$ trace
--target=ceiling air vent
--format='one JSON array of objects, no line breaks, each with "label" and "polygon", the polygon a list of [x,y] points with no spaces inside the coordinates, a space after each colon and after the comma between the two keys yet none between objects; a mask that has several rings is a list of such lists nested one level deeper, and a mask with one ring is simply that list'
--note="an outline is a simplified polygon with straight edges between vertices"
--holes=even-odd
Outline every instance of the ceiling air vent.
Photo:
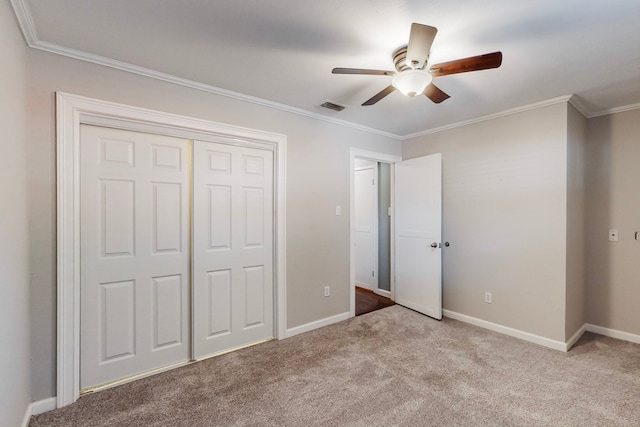
[{"label": "ceiling air vent", "polygon": [[322,107],[335,111],[339,111],[337,112],[344,110],[346,107],[342,105],[337,104],[329,101],[327,101],[320,105]]}]

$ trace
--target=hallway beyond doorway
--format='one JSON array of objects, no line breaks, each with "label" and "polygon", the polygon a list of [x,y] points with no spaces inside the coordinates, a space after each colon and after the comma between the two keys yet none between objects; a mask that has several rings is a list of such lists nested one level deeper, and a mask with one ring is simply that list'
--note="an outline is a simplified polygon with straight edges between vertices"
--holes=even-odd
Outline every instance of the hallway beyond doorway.
[{"label": "hallway beyond doorway", "polygon": [[357,316],[391,306],[395,304],[391,299],[379,295],[367,289],[356,286],[355,289],[356,290],[355,295],[356,300],[355,307],[355,315]]}]

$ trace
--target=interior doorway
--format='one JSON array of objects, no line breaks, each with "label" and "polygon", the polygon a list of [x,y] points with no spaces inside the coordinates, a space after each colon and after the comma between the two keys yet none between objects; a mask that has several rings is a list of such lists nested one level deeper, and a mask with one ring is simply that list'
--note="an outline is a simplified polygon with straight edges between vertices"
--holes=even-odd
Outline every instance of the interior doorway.
[{"label": "interior doorway", "polygon": [[396,304],[395,302],[389,298],[376,294],[369,290],[356,286],[355,291],[355,315],[358,316],[382,309]]},{"label": "interior doorway", "polygon": [[357,159],[361,159],[390,164],[390,212],[392,216],[390,223],[390,298],[396,303],[437,319],[442,319],[441,231],[442,155],[437,153],[404,161],[398,156],[389,155],[361,150],[351,149],[351,172],[350,193],[351,197],[350,238],[351,277],[350,308],[350,317],[355,316],[356,262],[356,199],[355,172]]},{"label": "interior doorway", "polygon": [[[378,257],[379,249],[379,235],[385,234],[379,232],[379,227],[385,229],[382,223],[386,217],[380,215],[379,209],[379,190],[378,163],[370,160],[356,158],[354,173],[354,204],[355,216],[354,224],[355,280],[356,286],[374,292],[382,284],[378,272],[378,266],[382,267],[387,264],[383,259],[382,265]],[[387,282],[386,291],[390,290]]]},{"label": "interior doorway", "polygon": [[356,158],[354,172],[354,206],[355,211],[354,230],[355,276],[355,316],[365,314],[394,304],[390,297],[390,243],[391,212],[390,193],[390,164],[365,159]]},{"label": "interior doorway", "polygon": [[393,210],[393,164],[401,159],[397,156],[353,149],[351,153],[351,219],[350,223],[351,239],[351,262],[350,315],[353,316],[366,313],[393,304],[393,222],[391,217]]}]

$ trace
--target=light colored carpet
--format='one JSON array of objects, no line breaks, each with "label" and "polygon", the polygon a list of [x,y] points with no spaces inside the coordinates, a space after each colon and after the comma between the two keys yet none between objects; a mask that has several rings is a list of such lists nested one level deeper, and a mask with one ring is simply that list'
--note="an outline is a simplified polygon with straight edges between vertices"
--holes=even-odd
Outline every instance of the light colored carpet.
[{"label": "light colored carpet", "polygon": [[31,418],[31,426],[413,426],[640,426],[640,345],[586,333],[570,352],[563,353],[449,319],[438,322],[399,306],[393,306],[285,340],[262,344],[80,398],[76,404]]}]

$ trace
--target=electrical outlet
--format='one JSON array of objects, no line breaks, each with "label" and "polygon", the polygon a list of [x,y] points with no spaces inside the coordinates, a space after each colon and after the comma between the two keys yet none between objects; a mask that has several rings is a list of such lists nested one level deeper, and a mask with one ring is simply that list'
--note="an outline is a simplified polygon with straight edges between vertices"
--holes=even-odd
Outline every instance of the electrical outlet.
[{"label": "electrical outlet", "polygon": [[324,289],[324,297],[329,297],[330,295],[330,286],[325,286]]},{"label": "electrical outlet", "polygon": [[485,292],[485,296],[484,299],[485,303],[491,304],[492,302],[492,294],[489,292]]}]

